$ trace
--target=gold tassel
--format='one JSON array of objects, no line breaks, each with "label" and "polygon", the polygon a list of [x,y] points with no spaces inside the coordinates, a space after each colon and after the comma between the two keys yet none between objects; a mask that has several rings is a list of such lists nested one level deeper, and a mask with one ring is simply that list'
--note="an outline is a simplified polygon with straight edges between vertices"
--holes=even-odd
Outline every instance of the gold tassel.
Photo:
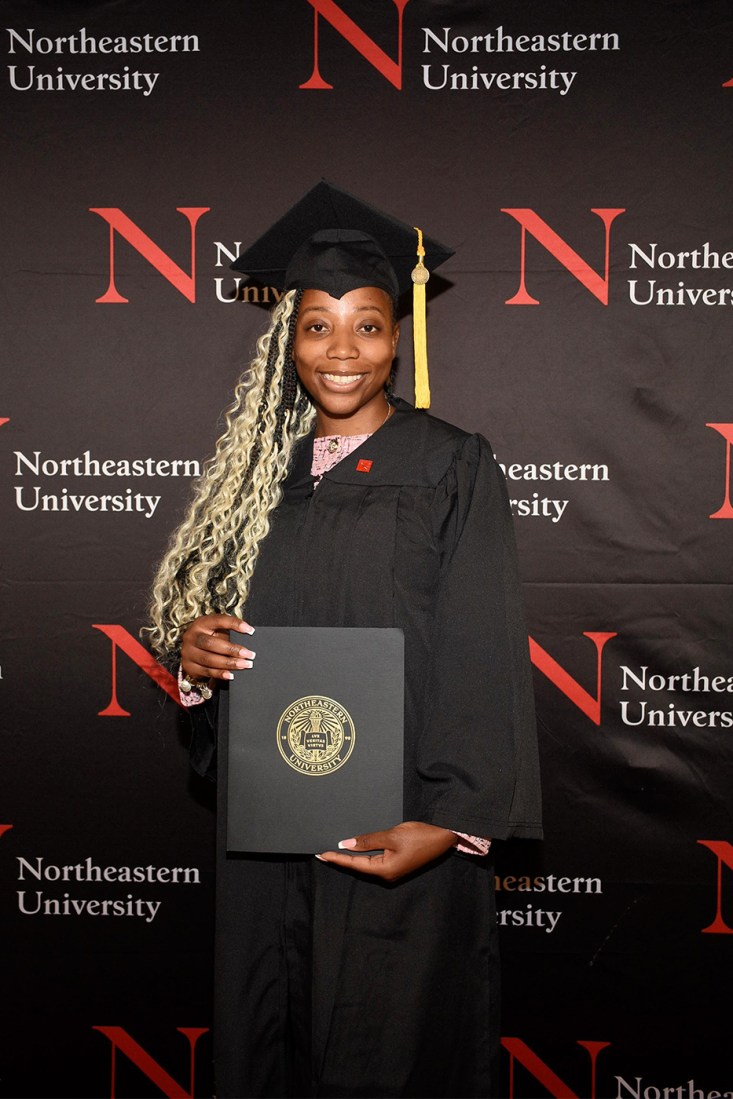
[{"label": "gold tassel", "polygon": [[425,249],[423,245],[423,234],[420,228],[414,227],[418,235],[418,243],[417,250],[418,262],[411,274],[413,285],[413,327],[415,386],[415,407],[430,408],[430,394],[427,355],[426,306],[426,284],[429,278],[429,272],[424,264]]}]

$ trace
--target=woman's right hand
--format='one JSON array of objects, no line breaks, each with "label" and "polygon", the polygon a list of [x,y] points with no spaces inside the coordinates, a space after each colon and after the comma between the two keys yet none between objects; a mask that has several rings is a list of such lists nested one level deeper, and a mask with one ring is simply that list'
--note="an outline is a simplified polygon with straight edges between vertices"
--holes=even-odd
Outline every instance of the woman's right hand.
[{"label": "woman's right hand", "polygon": [[240,618],[223,614],[212,614],[199,617],[187,628],[182,637],[181,666],[184,676],[195,679],[232,680],[234,671],[251,667],[256,653],[245,646],[232,643],[229,638],[229,631],[237,631],[244,634],[254,634],[254,628]]}]

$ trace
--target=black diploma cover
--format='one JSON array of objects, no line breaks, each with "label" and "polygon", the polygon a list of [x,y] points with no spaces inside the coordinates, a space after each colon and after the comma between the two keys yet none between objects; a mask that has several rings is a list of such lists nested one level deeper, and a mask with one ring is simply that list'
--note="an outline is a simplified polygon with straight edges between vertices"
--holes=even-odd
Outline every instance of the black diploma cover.
[{"label": "black diploma cover", "polygon": [[[234,851],[281,853],[314,853],[336,849],[339,840],[393,826],[403,820],[404,631],[394,628],[352,628],[258,627],[253,637],[244,639],[257,653],[253,668],[236,674],[229,687],[229,731],[227,785],[227,849]],[[244,636],[233,631],[231,640],[242,645]]]}]

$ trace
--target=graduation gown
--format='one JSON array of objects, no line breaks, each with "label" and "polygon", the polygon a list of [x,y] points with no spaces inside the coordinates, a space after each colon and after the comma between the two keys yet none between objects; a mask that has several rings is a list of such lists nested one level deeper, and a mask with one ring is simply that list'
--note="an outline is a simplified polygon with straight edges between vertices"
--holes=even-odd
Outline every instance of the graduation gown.
[{"label": "graduation gown", "polygon": [[[468,434],[400,401],[389,421],[313,486],[311,436],[299,445],[257,564],[245,615],[252,626],[401,627],[405,635],[405,818],[490,838],[540,835],[539,781],[531,677],[506,487],[485,438]],[[498,1040],[496,927],[491,860],[452,852],[398,883],[385,883],[306,858],[227,855],[223,833],[226,784],[220,780],[215,1045],[217,1096],[490,1096]],[[226,691],[212,702],[193,709],[192,763],[200,773],[214,774],[217,736],[226,736]]]}]

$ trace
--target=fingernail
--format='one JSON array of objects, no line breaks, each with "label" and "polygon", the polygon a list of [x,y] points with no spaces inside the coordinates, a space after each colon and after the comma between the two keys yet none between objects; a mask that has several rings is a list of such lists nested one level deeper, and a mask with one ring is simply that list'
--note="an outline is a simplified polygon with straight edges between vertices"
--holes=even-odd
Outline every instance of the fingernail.
[{"label": "fingernail", "polygon": [[240,657],[248,659],[252,659],[256,656],[256,652],[243,648],[241,648],[239,654]]},{"label": "fingernail", "polygon": [[249,660],[245,660],[243,663],[243,667],[246,668],[250,668],[250,670],[253,666],[253,661]]},{"label": "fingernail", "polygon": [[337,846],[341,849],[354,849],[357,845],[357,838],[351,838],[339,842]]},{"label": "fingernail", "polygon": [[229,672],[224,672],[223,674],[223,678],[227,680],[233,680],[234,676],[233,673]]},{"label": "fingernail", "polygon": [[326,862],[327,860],[324,859],[322,855],[318,854],[317,853],[314,857],[320,861]]}]

